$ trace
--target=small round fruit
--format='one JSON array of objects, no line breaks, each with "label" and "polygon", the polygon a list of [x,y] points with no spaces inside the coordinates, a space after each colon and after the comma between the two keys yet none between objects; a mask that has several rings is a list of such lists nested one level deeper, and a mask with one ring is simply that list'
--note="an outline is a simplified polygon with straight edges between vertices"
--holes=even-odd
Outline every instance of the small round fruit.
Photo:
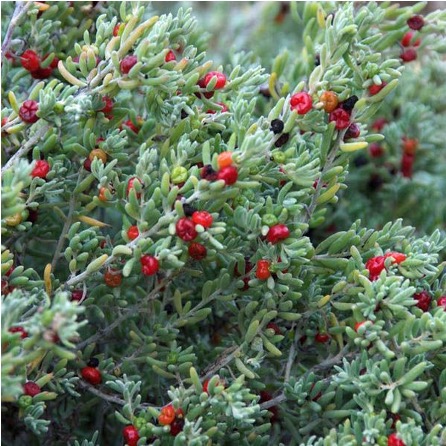
[{"label": "small round fruit", "polygon": [[320,102],[322,102],[324,111],[328,113],[330,113],[336,109],[338,107],[339,101],[338,97],[336,93],[331,91],[324,91],[320,97]]},{"label": "small round fruit", "polygon": [[290,232],[287,226],[283,224],[278,224],[271,227],[266,235],[266,237],[267,241],[273,244],[276,244],[281,241],[284,240],[290,236]]},{"label": "small round fruit", "polygon": [[32,171],[30,175],[34,178],[36,177],[40,178],[45,179],[47,175],[50,170],[50,166],[48,162],[44,160],[40,160],[36,161],[35,166]]},{"label": "small round fruit", "polygon": [[158,420],[159,424],[163,425],[169,425],[174,421],[175,417],[175,410],[172,404],[169,404],[161,409],[160,415],[158,416]]},{"label": "small round fruit", "polygon": [[232,166],[228,166],[220,169],[217,173],[217,179],[219,180],[223,180],[226,184],[227,185],[231,185],[235,183],[237,181],[238,177],[238,171],[236,167]]},{"label": "small round fruit", "polygon": [[87,366],[81,369],[81,375],[84,380],[93,385],[97,385],[101,383],[102,381],[102,377],[101,372],[95,367],[91,367]]},{"label": "small round fruit", "polygon": [[104,164],[106,163],[107,159],[107,155],[102,149],[96,148],[91,151],[89,155],[89,159],[92,161],[96,158],[100,159],[103,163]]},{"label": "small round fruit", "polygon": [[275,335],[282,335],[282,332],[280,328],[276,323],[270,322],[269,322],[266,327],[268,329],[270,329],[274,331]]},{"label": "small round fruit", "polygon": [[368,87],[368,91],[371,96],[375,95],[381,91],[387,84],[384,82],[380,85],[378,85],[374,84]]},{"label": "small round fruit", "polygon": [[225,151],[225,152],[220,153],[217,158],[217,163],[220,169],[226,167],[231,166],[232,162],[233,162],[232,157],[233,153],[229,151]]},{"label": "small round fruit", "polygon": [[256,277],[260,280],[267,280],[271,275],[270,269],[271,262],[267,260],[262,259],[257,261]]},{"label": "small round fruit", "polygon": [[172,61],[176,61],[176,57],[174,52],[171,50],[169,50],[165,57],[165,62],[167,63]]},{"label": "small round fruit", "polygon": [[189,256],[195,260],[203,260],[207,255],[207,250],[205,246],[201,244],[196,242],[193,242],[189,245],[188,250]]},{"label": "small round fruit", "polygon": [[176,436],[183,430],[184,424],[185,423],[183,418],[175,418],[175,420],[171,423],[170,428],[170,432],[171,436]]},{"label": "small round fruit", "polygon": [[368,269],[369,273],[369,278],[373,281],[377,279],[382,271],[384,270],[385,266],[384,261],[385,263],[385,257],[383,256],[378,256],[370,258],[365,265],[366,269]]},{"label": "small round fruit", "polygon": [[426,291],[424,290],[419,293],[414,293],[413,298],[417,301],[416,306],[425,312],[428,311],[431,303],[432,298],[430,294]]},{"label": "small round fruit", "polygon": [[341,103],[340,104],[340,108],[350,113],[353,109],[355,105],[359,99],[356,95],[352,95]]},{"label": "small round fruit", "polygon": [[210,164],[202,167],[200,171],[200,177],[208,181],[213,181],[217,180],[217,176],[218,176],[217,172],[213,169],[211,165]]},{"label": "small round fruit", "polygon": [[81,301],[83,297],[83,291],[79,289],[75,290],[73,290],[71,294],[71,301]]},{"label": "small round fruit", "polygon": [[106,192],[107,188],[103,187],[102,186],[99,190],[98,197],[100,201],[105,202],[107,201]]},{"label": "small round fruit", "polygon": [[39,118],[37,115],[37,111],[39,110],[39,106],[37,101],[33,100],[26,100],[22,105],[19,110],[19,116],[23,122],[28,123],[36,123]]},{"label": "small round fruit", "polygon": [[198,235],[198,234],[195,228],[195,224],[190,218],[182,217],[177,221],[176,226],[176,234],[183,240],[187,242],[194,240]]},{"label": "small round fruit", "polygon": [[354,328],[354,329],[357,333],[359,329],[362,325],[364,325],[366,321],[363,321],[355,323]]},{"label": "small round fruit", "polygon": [[195,224],[203,226],[204,228],[208,228],[212,226],[213,221],[213,217],[212,216],[209,212],[205,211],[195,211],[192,215],[192,220]]},{"label": "small round fruit", "polygon": [[348,128],[350,125],[350,117],[349,113],[345,110],[341,108],[338,108],[329,114],[329,121],[331,122],[335,122],[335,128],[338,130],[342,130]]},{"label": "small round fruit", "polygon": [[40,68],[36,70],[30,72],[32,78],[42,80],[42,79],[46,79],[50,77],[53,71],[54,70],[50,67],[46,67],[48,68]]},{"label": "small round fruit", "polygon": [[344,140],[355,138],[358,138],[360,135],[360,128],[357,123],[352,123],[348,128],[344,136]]},{"label": "small round fruit", "polygon": [[446,295],[439,297],[437,301],[437,306],[439,307],[443,307],[443,308],[446,312]]},{"label": "small round fruit", "polygon": [[[129,196],[130,192],[134,187],[134,183],[137,179],[139,181],[142,186],[143,186],[143,183],[137,177],[133,177],[129,179],[126,191],[127,192],[127,196]],[[142,193],[138,192],[136,194],[137,199],[139,199],[141,198],[141,194]]]},{"label": "small round fruit", "polygon": [[330,339],[330,335],[326,333],[320,333],[320,332],[315,335],[315,341],[318,343],[325,343],[329,342]]},{"label": "small round fruit", "polygon": [[221,89],[225,87],[227,79],[225,74],[217,71],[212,71],[208,73],[207,73],[202,80],[202,88],[206,88],[213,78],[216,77],[217,79],[214,89],[215,90]]},{"label": "small round fruit", "polygon": [[406,63],[409,62],[413,61],[417,59],[417,51],[413,48],[409,48],[405,50],[400,54],[400,56],[401,60]]},{"label": "small round fruit", "polygon": [[122,282],[122,275],[119,271],[110,269],[109,269],[105,272],[104,277],[104,281],[106,285],[112,288],[115,288],[120,286]]},{"label": "small round fruit", "polygon": [[138,61],[136,56],[134,55],[129,55],[124,58],[120,63],[120,69],[121,73],[126,74],[130,73],[129,72],[137,62]]},{"label": "small round fruit", "polygon": [[416,152],[418,147],[418,140],[413,138],[409,138],[403,137],[402,141],[403,151],[405,153],[409,155],[415,155]]},{"label": "small round fruit", "polygon": [[299,115],[304,115],[311,110],[313,105],[312,98],[308,93],[304,92],[300,92],[291,96],[290,103],[291,110],[296,110]]},{"label": "small round fruit", "polygon": [[142,268],[142,273],[147,276],[151,276],[156,274],[159,270],[159,262],[157,258],[153,256],[149,255],[143,255],[140,260]]},{"label": "small round fruit", "polygon": [[36,52],[30,49],[28,49],[21,55],[20,60],[22,67],[31,72],[32,71],[38,70],[40,67],[40,58],[36,53]]},{"label": "small round fruit", "polygon": [[407,259],[407,256],[405,254],[398,252],[389,252],[384,255],[384,256],[386,260],[389,256],[390,257],[393,259],[393,263],[399,264],[403,262]]},{"label": "small round fruit", "polygon": [[99,359],[95,357],[91,357],[86,366],[93,367],[97,368],[99,365]]},{"label": "small round fruit", "polygon": [[129,227],[127,231],[127,235],[130,240],[132,240],[136,239],[139,235],[139,231],[137,226],[133,225]]},{"label": "small round fruit", "polygon": [[387,441],[387,446],[406,446],[404,442],[398,437],[396,433],[393,433],[389,435]]},{"label": "small round fruit", "polygon": [[410,29],[418,31],[419,30],[423,28],[424,24],[425,24],[424,19],[421,15],[415,15],[413,16],[407,20],[407,25],[408,25]]},{"label": "small round fruit", "polygon": [[133,425],[129,425],[123,428],[123,435],[125,443],[129,446],[136,446],[140,437],[139,436],[138,430]]},{"label": "small round fruit", "polygon": [[271,121],[271,125],[270,130],[275,134],[281,134],[284,128],[284,123],[282,120],[278,119],[275,119]]},{"label": "small round fruit", "polygon": [[380,132],[388,123],[388,121],[384,118],[378,118],[373,122],[372,126],[373,130]]},{"label": "small round fruit", "polygon": [[384,154],[384,150],[382,147],[379,143],[371,143],[369,146],[369,152],[371,157],[376,158],[380,157]]}]

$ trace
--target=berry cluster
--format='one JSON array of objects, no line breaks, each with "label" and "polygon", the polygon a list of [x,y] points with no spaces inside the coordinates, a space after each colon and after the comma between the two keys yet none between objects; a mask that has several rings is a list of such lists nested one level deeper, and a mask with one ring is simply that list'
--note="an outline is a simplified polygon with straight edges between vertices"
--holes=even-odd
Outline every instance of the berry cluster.
[{"label": "berry cluster", "polygon": [[40,56],[34,51],[28,48],[20,57],[20,61],[23,68],[30,72],[31,76],[35,79],[45,79],[49,77],[57,66],[59,61],[58,57],[54,57],[50,64],[46,67],[42,67],[42,65],[48,57],[48,54],[42,60]]},{"label": "berry cluster", "polygon": [[385,262],[388,257],[392,258],[392,262],[398,264],[402,263],[407,259],[406,255],[398,252],[390,252],[382,256],[373,257],[368,260],[365,265],[366,268],[369,272],[369,277],[371,281],[377,280],[380,274],[385,268]]}]

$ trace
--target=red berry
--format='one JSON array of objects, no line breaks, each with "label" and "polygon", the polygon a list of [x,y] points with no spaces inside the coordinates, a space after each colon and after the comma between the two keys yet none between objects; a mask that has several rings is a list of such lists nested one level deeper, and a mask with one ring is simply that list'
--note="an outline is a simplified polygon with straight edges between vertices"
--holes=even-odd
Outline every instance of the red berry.
[{"label": "red berry", "polygon": [[268,279],[271,275],[269,268],[270,268],[270,261],[266,260],[258,260],[257,263],[256,277],[260,280],[264,280]]},{"label": "red berry", "polygon": [[79,289],[75,290],[73,290],[71,294],[71,301],[80,301],[82,299],[83,295],[83,291]]},{"label": "red berry", "polygon": [[224,73],[219,72],[215,71],[212,71],[208,73],[199,81],[199,86],[203,88],[206,88],[213,78],[216,77],[217,79],[216,83],[214,87],[214,90],[223,89],[226,84],[227,79]]},{"label": "red berry", "polygon": [[[140,129],[129,119],[129,120],[124,121],[122,125],[126,126],[127,127],[132,131],[137,134],[138,134]],[[122,127],[121,128],[122,130]]]},{"label": "red berry", "polygon": [[267,324],[266,328],[271,329],[275,332],[276,335],[282,335],[282,332],[280,328],[276,323],[271,322]]},{"label": "red berry", "polygon": [[184,424],[184,419],[182,418],[175,418],[175,420],[171,423],[170,428],[170,433],[172,436],[176,436],[183,430]]},{"label": "red berry", "polygon": [[[126,188],[127,194],[128,197],[130,193],[130,191],[134,188],[134,184],[135,180],[138,180],[143,186],[143,183],[136,177],[131,177],[128,182],[127,189]],[[136,195],[137,199],[140,199],[141,195],[141,194],[139,191]]]},{"label": "red berry", "polygon": [[315,341],[319,343],[327,343],[330,339],[330,335],[326,333],[317,333],[315,336]]},{"label": "red berry", "polygon": [[175,410],[172,404],[168,404],[170,405],[164,406],[161,410],[160,414],[158,417],[159,424],[163,425],[169,425],[174,421],[175,417]]},{"label": "red berry", "polygon": [[22,120],[23,121],[27,123],[36,123],[39,118],[36,114],[39,108],[38,102],[33,100],[26,100],[22,105],[19,110],[19,116]]},{"label": "red berry", "polygon": [[29,396],[33,397],[41,392],[41,388],[34,382],[33,381],[29,381],[25,383],[23,387],[24,390],[24,394]]},{"label": "red berry", "polygon": [[129,446],[136,446],[138,441],[140,437],[138,431],[133,425],[129,425],[123,428],[123,435],[125,443]]},{"label": "red berry", "polygon": [[266,237],[267,241],[273,244],[276,244],[281,241],[284,240],[290,236],[290,232],[287,226],[283,224],[278,224],[271,227],[266,235]]},{"label": "red berry", "polygon": [[385,258],[391,257],[392,258],[394,263],[399,264],[405,261],[407,257],[405,254],[397,252],[389,252],[384,255]]},{"label": "red berry", "polygon": [[129,55],[124,58],[120,63],[120,67],[121,73],[126,74],[130,73],[129,72],[137,62],[137,57],[133,55]]},{"label": "red berry", "polygon": [[179,237],[183,240],[188,242],[193,240],[199,235],[195,229],[195,224],[190,218],[182,217],[177,221],[176,226],[176,232]]},{"label": "red berry", "polygon": [[112,288],[118,287],[121,285],[122,281],[122,276],[120,272],[120,271],[115,270],[111,269],[109,269],[105,272],[104,277],[104,281],[106,285]]},{"label": "red berry", "polygon": [[142,273],[147,276],[151,276],[156,274],[159,270],[159,262],[157,258],[153,256],[149,255],[143,255],[140,260],[142,268]]},{"label": "red berry", "polygon": [[357,123],[352,123],[348,128],[344,136],[344,140],[355,138],[358,138],[360,135],[360,128]]},{"label": "red berry", "polygon": [[104,106],[100,111],[107,115],[108,114],[110,114],[113,110],[114,103],[112,99],[111,98],[107,96],[103,96],[102,99],[103,104],[104,102]]},{"label": "red berry", "polygon": [[398,437],[396,433],[393,433],[389,435],[387,441],[387,446],[406,446],[404,442]]},{"label": "red berry", "polygon": [[44,160],[37,160],[34,169],[32,170],[31,175],[33,178],[36,177],[40,178],[45,179],[47,175],[50,170],[50,167],[48,162]]},{"label": "red berry", "polygon": [[133,225],[134,226],[130,226],[127,231],[127,235],[130,240],[132,240],[136,239],[139,235],[139,231],[137,226]]},{"label": "red berry", "polygon": [[403,177],[410,178],[412,177],[413,171],[413,165],[415,160],[415,156],[405,153],[403,153],[401,164],[401,170]]},{"label": "red berry", "polygon": [[419,15],[415,15],[413,16],[407,20],[407,25],[413,30],[419,30],[423,27],[425,23],[423,17]]},{"label": "red berry", "polygon": [[437,301],[437,306],[439,307],[443,307],[443,308],[446,312],[446,295],[439,297]]},{"label": "red berry", "polygon": [[350,125],[350,117],[349,113],[345,110],[341,108],[337,108],[337,109],[330,113],[329,116],[329,120],[330,122],[334,121],[335,123],[335,128],[339,130],[345,129],[349,127]]},{"label": "red berry", "polygon": [[217,173],[217,179],[220,180],[224,180],[226,184],[227,185],[231,185],[235,183],[237,181],[238,177],[238,171],[236,167],[232,166],[228,166],[220,169]]},{"label": "red berry", "polygon": [[113,35],[114,37],[118,36],[119,31],[121,24],[122,23],[118,23],[114,26],[113,31]]},{"label": "red berry", "polygon": [[207,255],[207,250],[205,246],[201,244],[196,242],[193,242],[189,245],[188,250],[189,256],[195,260],[200,260],[204,259]]},{"label": "red berry", "polygon": [[368,87],[369,94],[371,95],[375,95],[378,93],[387,85],[386,82],[384,82],[380,85],[378,85],[374,84]]},{"label": "red berry", "polygon": [[410,31],[409,31],[405,33],[401,41],[401,45],[405,47],[413,46],[417,47],[419,46],[421,42],[420,39],[416,39],[413,43],[412,41],[415,34],[414,32]]},{"label": "red berry", "polygon": [[[16,327],[10,327],[8,331],[11,333],[21,333],[21,339],[28,337],[28,333],[27,332],[24,328],[19,326],[14,326]],[[2,290],[2,294],[4,294],[3,292]]]},{"label": "red berry", "polygon": [[379,143],[371,143],[369,147],[369,152],[372,157],[375,158],[381,157],[384,153],[384,151],[382,147]]},{"label": "red berry", "polygon": [[426,291],[425,290],[415,294],[414,293],[413,298],[418,301],[417,302],[416,306],[425,312],[429,310],[429,307],[432,299],[430,294]]},{"label": "red berry", "polygon": [[366,321],[361,321],[363,322],[359,322],[355,323],[354,328],[354,329],[357,333],[359,329],[363,324],[365,324]]},{"label": "red berry", "polygon": [[415,49],[413,48],[409,48],[405,50],[400,54],[400,58],[401,58],[403,62],[410,62],[417,59],[417,53]]},{"label": "red berry", "polygon": [[101,373],[98,369],[94,367],[87,366],[81,369],[81,375],[84,380],[93,385],[97,385],[101,383],[102,382],[102,378]]},{"label": "red berry", "polygon": [[211,226],[213,222],[213,218],[211,214],[209,212],[205,211],[195,211],[192,215],[192,221],[196,224],[198,224],[206,228],[210,227]]},{"label": "red berry", "polygon": [[218,176],[217,172],[213,169],[211,165],[206,165],[201,168],[200,173],[201,178],[206,180],[209,181],[213,181],[217,180],[217,176]]},{"label": "red berry", "polygon": [[167,63],[171,61],[176,61],[176,57],[174,52],[171,50],[166,54],[165,58],[165,62]]},{"label": "red berry", "polygon": [[385,118],[377,118],[372,125],[372,129],[378,131],[378,132],[381,131],[388,122]]},{"label": "red berry", "polygon": [[50,65],[50,67],[44,68],[40,68],[31,72],[31,76],[35,79],[40,79],[38,80],[45,79],[46,79],[51,76],[53,70]]},{"label": "red berry", "polygon": [[375,256],[377,257],[373,257],[367,261],[365,265],[366,269],[368,269],[369,273],[369,278],[373,281],[377,279],[385,267],[385,257],[383,256]]},{"label": "red berry", "polygon": [[216,114],[214,113],[219,112],[223,113],[228,111],[229,110],[226,104],[225,104],[221,102],[217,102],[216,104],[223,108],[222,109],[218,111],[208,109],[206,113],[211,114]]},{"label": "red berry", "polygon": [[402,144],[403,152],[406,154],[411,155],[415,155],[416,152],[418,148],[418,140],[414,138],[410,138],[404,137],[402,139]]},{"label": "red berry", "polygon": [[20,60],[22,67],[29,71],[34,71],[39,69],[40,67],[40,58],[36,53],[36,52],[30,49],[29,49],[24,52],[20,58]]},{"label": "red berry", "polygon": [[290,106],[291,110],[296,110],[299,115],[303,115],[309,112],[312,108],[313,103],[312,98],[308,93],[304,92],[300,92],[291,96],[290,102]]}]

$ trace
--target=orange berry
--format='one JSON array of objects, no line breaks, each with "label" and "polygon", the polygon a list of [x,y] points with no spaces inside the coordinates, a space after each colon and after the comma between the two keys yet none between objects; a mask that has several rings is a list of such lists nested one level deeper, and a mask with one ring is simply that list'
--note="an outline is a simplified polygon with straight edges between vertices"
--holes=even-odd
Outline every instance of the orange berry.
[{"label": "orange berry", "polygon": [[322,101],[324,110],[328,113],[330,113],[336,109],[338,105],[339,102],[337,94],[331,91],[324,91],[320,97],[320,101],[321,103]]},{"label": "orange berry", "polygon": [[231,166],[232,162],[233,162],[232,157],[232,155],[233,153],[229,151],[225,151],[225,152],[220,153],[217,158],[217,163],[220,169],[221,168]]},{"label": "orange berry", "polygon": [[94,158],[99,158],[105,164],[107,160],[107,154],[101,149],[97,148],[92,150],[89,155],[89,159],[93,162]]},{"label": "orange berry", "polygon": [[105,187],[101,187],[99,191],[98,197],[100,201],[106,202],[107,200],[107,198],[105,194],[107,189]]}]

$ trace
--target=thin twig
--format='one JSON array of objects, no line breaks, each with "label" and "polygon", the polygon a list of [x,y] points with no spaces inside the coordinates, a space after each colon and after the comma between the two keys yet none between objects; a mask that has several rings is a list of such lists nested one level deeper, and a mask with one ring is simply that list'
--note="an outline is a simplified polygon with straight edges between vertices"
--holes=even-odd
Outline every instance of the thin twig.
[{"label": "thin twig", "polygon": [[11,39],[15,28],[22,17],[22,16],[26,14],[28,10],[34,3],[30,1],[25,2],[23,1],[16,1],[15,9],[7,30],[5,34],[4,40],[1,48],[2,58],[4,58],[8,50],[11,43]]},{"label": "thin twig", "polygon": [[2,174],[12,166],[16,161],[18,159],[24,156],[28,153],[30,149],[34,147],[35,145],[43,136],[48,130],[50,126],[46,126],[42,127],[25,143],[23,147],[22,147],[12,156],[1,170]]}]

